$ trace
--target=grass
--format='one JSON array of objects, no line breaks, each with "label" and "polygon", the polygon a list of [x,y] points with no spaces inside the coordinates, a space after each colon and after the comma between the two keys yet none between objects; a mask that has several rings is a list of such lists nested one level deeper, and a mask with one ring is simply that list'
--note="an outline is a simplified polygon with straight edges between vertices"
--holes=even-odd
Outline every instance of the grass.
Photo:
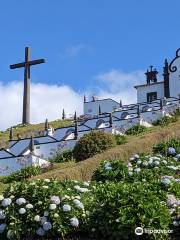
[{"label": "grass", "polygon": [[[127,136],[126,141],[123,145],[119,145],[113,148],[108,150],[101,154],[98,154],[93,157],[87,159],[83,161],[77,163],[73,161],[62,163],[55,163],[51,170],[40,175],[31,178],[31,179],[46,178],[56,178],[61,180],[66,179],[86,180],[90,180],[94,172],[99,166],[102,160],[107,160],[111,161],[115,160],[120,159],[125,162],[127,162],[128,158],[134,154],[138,153],[139,154],[146,152],[147,153],[152,153],[153,146],[163,140],[168,140],[174,138],[180,137],[180,118],[178,118],[177,122],[171,123],[167,126],[162,128],[161,126],[154,126],[147,132],[142,133],[136,136]],[[31,131],[42,128],[43,130],[44,124],[34,125],[34,128],[29,126],[21,128],[25,134],[30,128]],[[70,121],[56,121],[52,123],[53,127],[63,126],[67,125],[71,123]],[[0,194],[8,185],[0,182]]]},{"label": "grass", "polygon": [[[31,135],[35,136],[39,136],[39,133],[43,131],[44,129],[44,123],[39,123],[41,124],[31,124],[24,126],[20,125],[14,126],[14,139],[17,139],[17,134],[20,134],[21,138],[28,137],[32,136]],[[57,128],[70,126],[74,123],[73,122],[72,120],[56,120],[48,123],[52,126],[54,127],[52,128]],[[7,131],[0,132],[0,148],[2,148],[7,147],[9,138],[9,130],[5,130]]]},{"label": "grass", "polygon": [[176,138],[180,137],[180,119],[175,123],[171,123],[166,128],[162,128],[159,126],[151,128],[151,131],[147,133],[141,134],[137,136],[128,136],[125,144],[117,146],[109,150],[108,150],[101,154],[98,154],[93,157],[77,163],[75,163],[71,166],[65,164],[64,169],[60,163],[61,168],[58,167],[50,171],[40,175],[34,177],[35,179],[42,178],[57,178],[61,180],[66,179],[86,180],[90,180],[92,176],[94,171],[98,168],[101,161],[104,160],[110,160],[108,161],[120,159],[125,162],[134,154],[139,153],[137,154],[146,153],[152,153],[153,146],[163,140],[168,140],[171,138]]}]

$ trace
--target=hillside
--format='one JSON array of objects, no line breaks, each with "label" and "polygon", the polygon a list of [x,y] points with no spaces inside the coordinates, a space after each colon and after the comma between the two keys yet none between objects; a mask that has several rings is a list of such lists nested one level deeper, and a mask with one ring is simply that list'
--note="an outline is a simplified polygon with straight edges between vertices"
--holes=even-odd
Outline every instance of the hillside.
[{"label": "hillside", "polygon": [[[32,136],[30,135],[37,136],[41,133],[40,132],[44,130],[44,123],[40,123],[38,124],[22,125],[20,124],[16,126],[13,127],[14,133],[14,139],[17,139],[17,134],[21,134],[20,135],[23,139],[24,137],[28,137]],[[73,124],[72,120],[66,119],[68,120],[56,120],[48,123],[54,127],[52,128],[57,128],[69,126]],[[9,137],[9,129],[5,130],[7,131],[0,131],[0,149],[6,147],[8,143]]]},{"label": "hillside", "polygon": [[177,122],[169,124],[168,126],[163,127],[159,126],[153,127],[146,133],[141,134],[137,136],[128,136],[126,144],[120,145],[108,150],[101,154],[96,155],[93,157],[77,163],[73,162],[59,164],[55,164],[54,169],[46,173],[34,177],[35,179],[42,178],[57,178],[61,180],[65,179],[69,179],[84,180],[86,181],[91,179],[93,172],[97,169],[99,165],[102,160],[121,160],[126,162],[131,155],[138,153],[150,153],[154,144],[158,143],[163,140],[167,140],[173,137],[180,137],[180,117]]}]

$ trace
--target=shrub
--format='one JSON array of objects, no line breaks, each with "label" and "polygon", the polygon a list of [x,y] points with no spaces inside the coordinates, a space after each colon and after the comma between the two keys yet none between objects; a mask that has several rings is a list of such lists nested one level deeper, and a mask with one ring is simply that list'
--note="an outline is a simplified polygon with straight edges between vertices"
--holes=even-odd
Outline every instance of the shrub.
[{"label": "shrub", "polygon": [[67,150],[66,150],[62,152],[57,152],[57,154],[51,159],[49,160],[52,162],[61,163],[71,161],[75,160],[74,159],[74,155],[73,150],[69,150],[71,149]]},{"label": "shrub", "polygon": [[158,120],[154,122],[153,123],[154,126],[163,126],[161,127],[165,126],[169,125],[169,124],[177,121],[177,117],[175,114],[174,116],[170,116],[172,117],[165,116]]},{"label": "shrub", "polygon": [[88,219],[88,213],[86,213],[86,204],[89,200],[89,184],[75,181],[67,181],[61,182],[54,180],[45,179],[43,180],[38,180],[30,182],[28,180],[21,183],[15,183],[8,188],[3,195],[0,196],[0,202],[1,206],[0,213],[0,239],[10,239],[14,240],[23,239],[65,239],[65,236],[72,233],[76,234],[79,230],[83,231],[83,227],[86,223],[86,219]]},{"label": "shrub", "polygon": [[168,141],[162,141],[154,146],[153,149],[154,153],[159,153],[167,156],[169,155],[168,150],[170,148],[174,148],[176,153],[176,154],[180,154],[180,139],[172,139]]},{"label": "shrub", "polygon": [[114,135],[116,142],[117,145],[119,145],[123,144],[127,142],[126,140],[126,136],[122,135]]},{"label": "shrub", "polygon": [[30,166],[30,167],[23,168],[20,170],[15,172],[8,176],[4,177],[4,179],[2,181],[5,183],[10,183],[14,181],[19,181],[24,180],[33,176],[35,176],[41,173],[41,168],[37,166],[37,167]]},{"label": "shrub", "polygon": [[[106,182],[106,183],[97,185],[93,192],[94,196],[94,205],[91,211],[90,218],[90,225],[93,230],[93,235],[98,239],[109,239],[114,240],[122,239],[120,240],[136,239],[135,230],[136,227],[143,227],[141,228],[168,230],[171,222],[171,217],[168,208],[165,204],[162,204],[157,192],[152,190],[152,186],[153,185],[141,182],[133,183],[122,183]],[[148,236],[144,232],[143,239],[153,239],[158,236],[155,234]],[[167,239],[167,234],[160,233],[157,239]]]},{"label": "shrub", "polygon": [[142,126],[138,124],[139,125],[136,125],[132,127],[125,132],[127,135],[137,135],[141,133],[143,133],[147,131],[147,128],[144,126]]},{"label": "shrub", "polygon": [[122,162],[118,160],[116,160],[111,162],[105,161],[103,161],[100,165],[100,166],[94,173],[92,177],[92,180],[94,180],[98,182],[101,181],[101,182],[105,182],[106,180],[113,181],[117,182],[118,181],[126,180],[128,176],[128,169],[126,165]]},{"label": "shrub", "polygon": [[[97,239],[135,239],[134,229],[139,226],[143,228],[167,230],[168,229],[173,230],[173,236],[178,235],[179,210],[178,210],[180,195],[178,173],[180,169],[179,162],[175,159],[171,157],[164,157],[160,155],[153,156],[147,155],[138,156],[137,154],[130,158],[127,166],[122,162],[117,160],[109,162],[107,161],[102,162],[99,168],[94,174],[92,179],[98,182],[94,192],[94,205],[91,211],[91,215],[90,219],[94,234]],[[144,239],[169,239],[168,236],[162,234],[146,236],[146,234],[143,234]],[[177,237],[172,239],[179,239]]]},{"label": "shrub", "polygon": [[76,160],[79,161],[86,159],[95,155],[96,154],[101,153],[106,150],[115,146],[116,144],[114,136],[111,134],[100,131],[93,131],[87,134],[86,134],[82,137],[80,139],[76,144],[74,150],[74,155]]}]

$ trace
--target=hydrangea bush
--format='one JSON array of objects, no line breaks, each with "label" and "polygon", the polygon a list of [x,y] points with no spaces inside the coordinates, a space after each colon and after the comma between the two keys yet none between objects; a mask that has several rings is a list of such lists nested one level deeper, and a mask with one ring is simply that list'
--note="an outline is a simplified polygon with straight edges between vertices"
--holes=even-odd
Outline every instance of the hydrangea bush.
[{"label": "hydrangea bush", "polygon": [[[179,176],[180,168],[180,159],[178,154],[178,147],[168,145],[168,156],[163,156],[159,154],[155,155],[140,155],[136,154],[130,158],[128,163],[126,164],[116,160],[111,162],[107,161],[102,162],[99,168],[95,172],[92,179],[100,183],[96,185],[94,197],[96,196],[94,211],[92,215],[92,226],[93,232],[96,237],[105,238],[109,239],[112,233],[112,239],[135,239],[134,230],[136,227],[140,227],[152,229],[169,229],[173,230],[173,236],[177,236],[180,223],[180,180]],[[151,235],[146,239],[169,239],[167,234],[157,234],[155,236]],[[104,217],[102,213],[106,213]],[[147,222],[149,218],[151,222]],[[178,239],[179,235],[174,239]],[[97,224],[95,225],[95,218]]]},{"label": "hydrangea bush", "polygon": [[[80,237],[84,233],[87,239],[105,239],[109,240],[118,239],[136,239],[135,228],[140,226],[144,229],[159,230],[167,230],[167,232],[148,234],[143,234],[143,239],[179,239],[180,215],[180,181],[179,174],[180,170],[179,145],[179,140],[172,140],[167,143],[163,143],[163,147],[158,145],[153,148],[157,150],[155,155],[140,155],[136,154],[130,158],[126,164],[119,161],[103,161],[95,172],[92,178],[92,182],[84,182],[65,180],[66,181],[51,180],[50,179],[25,181],[12,184],[0,197],[0,239],[24,239],[28,240],[37,239],[77,239],[78,233]],[[169,229],[173,231],[170,236],[168,232]]]},{"label": "hydrangea bush", "polygon": [[0,198],[0,239],[38,239],[41,237],[52,239],[56,237],[62,238],[67,235],[73,232],[83,231],[83,226],[85,226],[89,213],[87,208],[86,210],[86,205],[90,199],[88,196],[90,191],[88,182],[81,183],[74,181],[66,181],[62,183],[58,181],[46,179],[44,180],[38,180],[30,182],[17,183],[12,185]]}]

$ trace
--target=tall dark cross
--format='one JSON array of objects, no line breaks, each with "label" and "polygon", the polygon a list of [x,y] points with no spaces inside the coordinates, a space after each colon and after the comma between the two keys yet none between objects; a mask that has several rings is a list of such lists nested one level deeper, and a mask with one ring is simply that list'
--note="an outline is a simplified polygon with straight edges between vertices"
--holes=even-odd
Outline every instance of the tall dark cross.
[{"label": "tall dark cross", "polygon": [[25,49],[25,62],[15,64],[11,65],[10,66],[11,69],[21,68],[24,67],[24,85],[23,102],[23,110],[22,123],[25,124],[29,124],[30,122],[30,67],[33,65],[44,63],[45,63],[45,60],[43,59],[34,60],[30,61],[30,49],[31,48],[27,47]]}]

